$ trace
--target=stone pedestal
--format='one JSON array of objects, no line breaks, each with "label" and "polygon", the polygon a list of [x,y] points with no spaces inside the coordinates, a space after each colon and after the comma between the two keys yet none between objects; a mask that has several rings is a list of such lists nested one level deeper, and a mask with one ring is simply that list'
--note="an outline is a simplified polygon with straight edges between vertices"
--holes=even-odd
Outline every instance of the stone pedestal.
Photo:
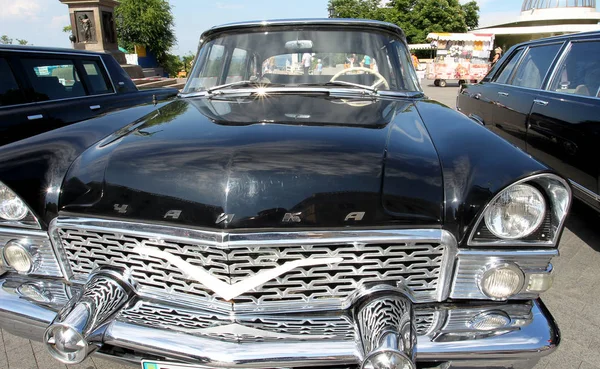
[{"label": "stone pedestal", "polygon": [[118,1],[114,0],[58,0],[62,3],[68,5],[72,32],[75,37],[74,48],[80,50],[103,51],[112,54],[120,64],[126,64],[125,54],[118,49],[116,29],[115,27],[114,8],[118,5]]}]

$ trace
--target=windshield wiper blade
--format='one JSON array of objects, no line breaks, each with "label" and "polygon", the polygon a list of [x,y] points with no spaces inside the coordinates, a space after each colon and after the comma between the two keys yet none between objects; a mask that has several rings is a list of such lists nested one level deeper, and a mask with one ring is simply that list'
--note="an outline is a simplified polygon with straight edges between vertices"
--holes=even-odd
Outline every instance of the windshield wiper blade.
[{"label": "windshield wiper blade", "polygon": [[209,94],[224,89],[234,87],[249,87],[247,86],[254,87],[280,87],[285,86],[282,84],[267,82],[254,81],[248,80],[240,81],[225,84],[212,87],[206,90]]},{"label": "windshield wiper blade", "polygon": [[374,93],[378,93],[378,89],[370,86],[343,81],[327,81],[329,82],[321,83],[310,83],[300,84],[300,86],[346,86],[358,88],[366,90]]}]

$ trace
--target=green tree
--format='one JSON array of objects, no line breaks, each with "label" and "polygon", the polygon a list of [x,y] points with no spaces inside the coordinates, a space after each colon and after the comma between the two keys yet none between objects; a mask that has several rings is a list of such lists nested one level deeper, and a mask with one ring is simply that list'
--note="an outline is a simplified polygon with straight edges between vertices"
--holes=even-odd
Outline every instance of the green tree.
[{"label": "green tree", "polygon": [[426,42],[427,35],[431,32],[453,32],[462,33],[467,32],[467,27],[464,13],[458,0],[419,0],[414,6],[412,24],[417,31],[412,36],[411,43],[422,43]]},{"label": "green tree", "polygon": [[192,65],[195,58],[195,56],[190,50],[190,52],[182,57],[183,66],[186,73],[189,73],[191,70]]},{"label": "green tree", "polygon": [[0,38],[0,44],[11,44],[13,43],[13,39],[8,37],[7,35],[2,35]]},{"label": "green tree", "polygon": [[17,41],[19,45],[27,45],[29,44],[27,40],[22,39],[18,39],[17,37],[16,41]]},{"label": "green tree", "polygon": [[67,33],[71,33],[72,31],[72,26],[70,25],[68,25],[63,27],[62,32]]},{"label": "green tree", "polygon": [[179,71],[183,70],[183,63],[179,56],[171,54],[166,54],[161,63],[161,65],[167,74],[171,77],[176,77]]},{"label": "green tree", "polygon": [[465,32],[478,26],[479,8],[474,0],[461,6],[458,0],[393,0],[384,7],[379,7],[380,1],[376,0],[329,0],[329,6],[333,11],[333,17],[346,18],[361,18],[385,21],[396,24],[404,30],[409,43],[424,43],[429,32]]},{"label": "green tree", "polygon": [[167,53],[176,42],[176,38],[173,30],[174,24],[174,20],[169,3],[165,0],[121,0],[118,7],[115,10],[115,15],[117,20],[116,27],[120,45],[132,53],[135,44],[144,46],[155,54],[160,64],[164,67],[166,63],[171,63],[175,60]]},{"label": "green tree", "polygon": [[465,15],[465,20],[467,28],[470,30],[476,29],[479,25],[479,13],[480,9],[476,1],[470,1],[462,5],[462,9]]}]

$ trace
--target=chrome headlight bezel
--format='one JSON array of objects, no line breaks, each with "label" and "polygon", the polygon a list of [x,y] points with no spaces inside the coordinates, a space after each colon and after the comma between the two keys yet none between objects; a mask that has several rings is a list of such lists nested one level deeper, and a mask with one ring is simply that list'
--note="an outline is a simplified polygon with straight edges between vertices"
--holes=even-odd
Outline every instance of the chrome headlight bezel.
[{"label": "chrome headlight bezel", "polygon": [[26,210],[25,215],[20,219],[10,219],[4,218],[0,216],[0,226],[13,227],[17,228],[38,229],[42,229],[39,221],[26,202],[19,196],[8,186],[1,182],[0,183],[0,190],[7,193],[12,196],[21,203]]},{"label": "chrome headlight bezel", "polygon": [[[571,188],[567,181],[558,175],[550,173],[544,173],[527,177],[510,184],[497,193],[486,205],[476,221],[475,225],[472,229],[467,242],[467,246],[538,246],[549,247],[556,246],[572,201],[572,193]],[[542,193],[546,202],[546,218],[539,227],[541,230],[520,238],[501,238],[492,234],[493,237],[482,237],[482,230],[486,230],[491,233],[485,226],[485,217],[489,208],[500,196],[513,187],[522,184],[530,185]]]}]

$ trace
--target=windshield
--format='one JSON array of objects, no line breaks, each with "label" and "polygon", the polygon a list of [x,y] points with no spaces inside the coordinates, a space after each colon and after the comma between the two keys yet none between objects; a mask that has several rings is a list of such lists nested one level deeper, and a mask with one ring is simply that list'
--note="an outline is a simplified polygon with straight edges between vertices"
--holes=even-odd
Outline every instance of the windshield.
[{"label": "windshield", "polygon": [[343,86],[347,88],[363,88],[409,92],[421,91],[419,87],[406,45],[400,38],[386,32],[369,31],[352,29],[343,29],[303,26],[293,30],[278,28],[245,30],[228,33],[221,33],[201,45],[194,68],[182,93],[190,93],[214,89],[268,86],[285,87],[312,86]]}]

